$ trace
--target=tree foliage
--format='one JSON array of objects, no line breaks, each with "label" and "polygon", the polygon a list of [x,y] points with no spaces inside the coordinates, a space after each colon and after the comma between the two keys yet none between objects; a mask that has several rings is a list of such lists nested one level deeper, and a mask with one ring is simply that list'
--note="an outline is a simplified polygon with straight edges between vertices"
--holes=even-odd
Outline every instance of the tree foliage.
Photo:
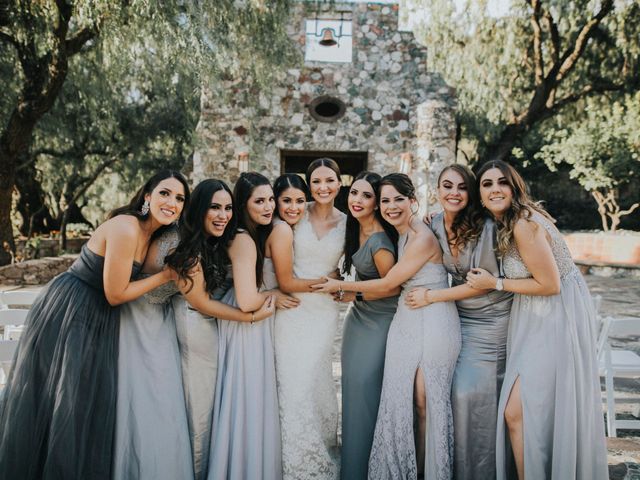
[{"label": "tree foliage", "polygon": [[615,231],[623,216],[633,213],[640,205],[639,200],[628,206],[621,206],[618,201],[620,192],[640,179],[640,92],[612,103],[599,101],[593,101],[588,103],[579,122],[571,122],[567,126],[547,131],[545,144],[535,156],[544,161],[551,170],[555,171],[558,165],[565,164],[570,166],[570,177],[577,180],[596,200],[604,231]]},{"label": "tree foliage", "polygon": [[[124,181],[131,177],[125,167],[128,161],[151,153],[188,156],[184,128],[168,128],[184,118],[170,104],[175,95],[183,99],[188,95],[199,98],[195,85],[241,71],[258,83],[269,82],[272,62],[287,59],[290,52],[282,22],[288,12],[287,0],[241,2],[226,0],[211,2],[172,0],[164,2],[94,0],[90,2],[9,0],[0,7],[0,73],[6,95],[0,102],[1,131],[0,137],[0,243],[12,249],[13,237],[10,219],[11,195],[20,169],[21,182],[30,192],[21,192],[38,210],[43,191],[38,179],[46,179],[47,187],[58,191],[66,204],[71,200],[79,201],[102,172],[119,172]],[[0,249],[0,265],[11,257]],[[46,114],[50,117],[39,132],[39,125]],[[71,70],[73,84],[65,88]]]},{"label": "tree foliage", "polygon": [[444,0],[417,0],[418,4],[428,9],[428,18],[418,34],[430,48],[430,68],[444,74],[446,80],[458,89],[460,107],[461,147],[471,162],[481,162],[491,158],[509,158],[514,147],[518,147],[535,127],[587,99],[610,95],[621,95],[626,91],[637,91],[640,87],[640,44],[637,33],[640,27],[640,5],[632,0],[581,0],[569,2],[561,0],[513,0],[506,15],[497,17],[488,14],[486,1],[467,0],[458,12],[455,2]]}]

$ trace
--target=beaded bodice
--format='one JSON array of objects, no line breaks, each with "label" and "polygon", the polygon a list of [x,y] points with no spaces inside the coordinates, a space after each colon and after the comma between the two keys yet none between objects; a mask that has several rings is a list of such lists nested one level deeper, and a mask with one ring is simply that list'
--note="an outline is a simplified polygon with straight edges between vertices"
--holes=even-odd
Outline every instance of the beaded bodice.
[{"label": "beaded bodice", "polygon": [[[563,279],[577,272],[577,268],[572,259],[570,251],[561,234],[552,222],[547,218],[538,212],[534,212],[529,219],[546,229],[551,239],[550,246],[560,274],[560,278]],[[503,261],[504,271],[507,278],[529,278],[532,276],[521,257],[513,241],[504,257]]]},{"label": "beaded bodice", "polygon": [[[172,250],[176,248],[179,242],[179,235],[177,229],[173,228],[168,230],[155,240],[154,243],[156,250],[153,257],[145,259],[145,270],[150,271],[160,271],[164,266],[166,257]],[[174,294],[178,293],[178,289],[174,282],[168,282],[143,295],[149,303],[156,304],[166,303]]]}]

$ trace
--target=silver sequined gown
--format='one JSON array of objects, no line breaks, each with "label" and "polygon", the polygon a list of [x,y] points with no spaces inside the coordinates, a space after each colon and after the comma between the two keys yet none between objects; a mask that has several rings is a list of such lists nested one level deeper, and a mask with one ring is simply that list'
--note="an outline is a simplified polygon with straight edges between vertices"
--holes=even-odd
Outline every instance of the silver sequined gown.
[{"label": "silver sequined gown", "polygon": [[[551,247],[561,278],[560,294],[549,296],[535,296],[516,294],[513,302],[507,347],[507,365],[499,404],[496,452],[497,456],[497,479],[507,479],[507,465],[511,457],[506,426],[503,420],[506,403],[515,381],[520,377],[521,395],[524,419],[524,459],[525,479],[561,479],[602,480],[608,478],[603,419],[595,349],[596,318],[589,292],[582,276],[574,264],[569,251],[560,233],[547,218],[535,212],[531,218],[551,236]],[[513,244],[504,257],[505,276],[512,279],[532,277]]]},{"label": "silver sequined gown", "polygon": [[[451,478],[453,462],[453,424],[451,408],[451,387],[453,374],[461,343],[460,327],[457,310],[453,302],[442,302],[416,309],[409,309],[404,302],[405,294],[416,286],[432,289],[448,288],[447,273],[442,264],[426,263],[414,276],[404,283],[397,310],[390,327],[387,340],[382,391],[369,465],[368,479],[373,480],[393,479],[414,480],[418,477],[414,439],[414,385],[417,368],[421,369],[424,376],[427,395],[427,423],[425,443],[425,462],[424,479],[429,480],[446,480]],[[402,257],[407,238],[406,234],[399,237],[399,258]]]}]

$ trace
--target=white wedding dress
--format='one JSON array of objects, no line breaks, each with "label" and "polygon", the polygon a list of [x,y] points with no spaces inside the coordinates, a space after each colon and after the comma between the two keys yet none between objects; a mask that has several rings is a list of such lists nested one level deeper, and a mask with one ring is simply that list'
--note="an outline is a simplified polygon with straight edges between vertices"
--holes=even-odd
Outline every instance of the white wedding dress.
[{"label": "white wedding dress", "polygon": [[[311,293],[294,294],[302,301],[295,309],[277,311],[275,322],[275,338],[276,370],[282,438],[283,472],[285,480],[328,479],[337,479],[339,475],[339,450],[337,438],[338,410],[336,391],[333,379],[331,359],[338,321],[339,307],[329,294]],[[316,235],[309,220],[307,211],[294,230],[294,275],[299,278],[318,278],[334,271],[343,252],[346,218],[342,218],[336,227],[319,239]]]}]

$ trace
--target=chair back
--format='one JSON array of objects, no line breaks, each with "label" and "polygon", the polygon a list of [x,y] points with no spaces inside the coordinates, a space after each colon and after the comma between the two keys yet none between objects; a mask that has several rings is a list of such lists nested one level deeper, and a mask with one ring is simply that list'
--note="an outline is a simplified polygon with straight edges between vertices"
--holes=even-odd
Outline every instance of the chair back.
[{"label": "chair back", "polygon": [[37,297],[39,293],[38,291],[20,290],[16,291],[4,291],[0,292],[0,309],[5,309],[11,306],[31,306]]}]

